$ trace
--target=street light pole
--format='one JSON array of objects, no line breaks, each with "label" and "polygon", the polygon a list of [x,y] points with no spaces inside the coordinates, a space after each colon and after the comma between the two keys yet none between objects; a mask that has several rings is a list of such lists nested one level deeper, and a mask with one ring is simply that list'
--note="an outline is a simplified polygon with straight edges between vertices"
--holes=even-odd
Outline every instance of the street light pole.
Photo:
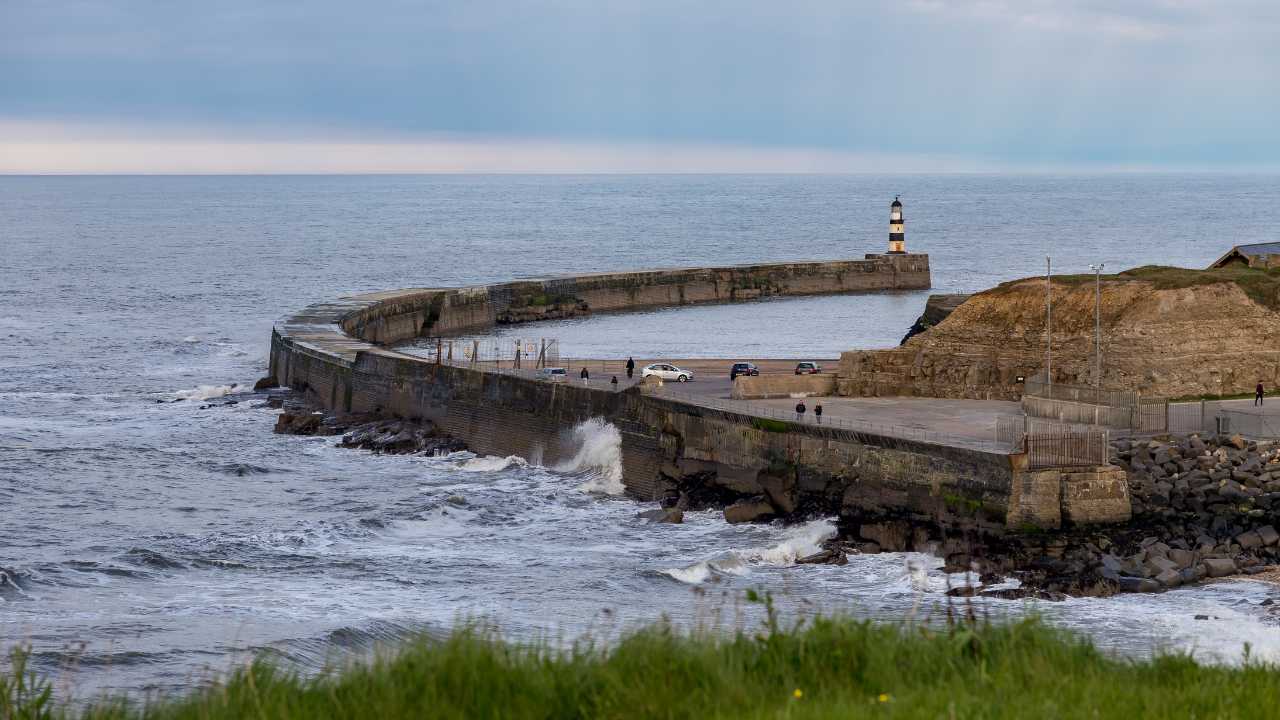
[{"label": "street light pole", "polygon": [[1096,357],[1095,386],[1100,388],[1102,375],[1102,368],[1100,330],[1100,275],[1105,266],[1104,262],[1098,264],[1089,266],[1095,273],[1095,349]]},{"label": "street light pole", "polygon": [[1046,259],[1046,380],[1048,385],[1049,397],[1052,398],[1052,306],[1051,283],[1051,258],[1047,256]]}]

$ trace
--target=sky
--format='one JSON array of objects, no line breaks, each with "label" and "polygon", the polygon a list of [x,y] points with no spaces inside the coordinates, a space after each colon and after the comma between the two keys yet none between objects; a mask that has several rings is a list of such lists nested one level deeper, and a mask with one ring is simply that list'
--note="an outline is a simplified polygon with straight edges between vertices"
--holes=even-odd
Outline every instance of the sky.
[{"label": "sky", "polygon": [[149,172],[899,172],[1182,170],[1275,171],[1280,163],[1280,0],[1247,0],[359,0],[0,0],[0,173]]}]

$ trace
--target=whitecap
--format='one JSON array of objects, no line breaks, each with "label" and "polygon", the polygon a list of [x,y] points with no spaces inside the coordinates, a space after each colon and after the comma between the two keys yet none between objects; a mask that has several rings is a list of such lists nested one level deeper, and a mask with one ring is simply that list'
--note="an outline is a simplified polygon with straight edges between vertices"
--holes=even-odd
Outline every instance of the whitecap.
[{"label": "whitecap", "polygon": [[583,491],[611,495],[622,495],[626,491],[622,481],[621,434],[617,427],[600,418],[592,418],[574,427],[574,439],[578,449],[573,458],[557,466],[555,470],[568,473],[587,473],[590,477],[578,488]]},{"label": "whitecap", "polygon": [[174,400],[205,400],[212,399],[243,391],[243,386],[237,383],[226,385],[200,385],[192,389],[176,391],[169,396]]}]

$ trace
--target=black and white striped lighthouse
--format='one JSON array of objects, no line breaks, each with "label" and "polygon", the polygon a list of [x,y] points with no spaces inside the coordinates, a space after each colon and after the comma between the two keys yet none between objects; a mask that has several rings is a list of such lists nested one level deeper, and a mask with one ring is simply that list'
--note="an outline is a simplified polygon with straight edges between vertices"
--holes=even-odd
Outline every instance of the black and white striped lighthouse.
[{"label": "black and white striped lighthouse", "polygon": [[888,254],[905,254],[905,236],[902,204],[896,195],[895,199],[891,205],[889,232],[889,245]]}]

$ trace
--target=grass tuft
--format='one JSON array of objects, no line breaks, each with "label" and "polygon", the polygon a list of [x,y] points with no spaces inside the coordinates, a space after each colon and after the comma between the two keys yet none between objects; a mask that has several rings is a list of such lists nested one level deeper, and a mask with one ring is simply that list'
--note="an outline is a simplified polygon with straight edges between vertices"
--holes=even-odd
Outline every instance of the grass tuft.
[{"label": "grass tuft", "polygon": [[1159,654],[1143,660],[1113,658],[1078,636],[1033,620],[994,625],[970,619],[939,628],[822,617],[782,629],[770,604],[767,620],[759,631],[724,635],[687,634],[663,622],[632,634],[607,651],[585,643],[567,651],[505,642],[490,628],[467,626],[440,640],[419,639],[393,654],[322,677],[303,678],[256,661],[214,686],[194,691],[184,698],[134,706],[115,698],[74,710],[52,708],[47,686],[27,673],[21,652],[9,673],[0,678],[0,718],[186,719],[275,718],[797,718],[998,718],[1273,717],[1280,704],[1280,670],[1248,659],[1238,667],[1205,666],[1184,654]]}]

